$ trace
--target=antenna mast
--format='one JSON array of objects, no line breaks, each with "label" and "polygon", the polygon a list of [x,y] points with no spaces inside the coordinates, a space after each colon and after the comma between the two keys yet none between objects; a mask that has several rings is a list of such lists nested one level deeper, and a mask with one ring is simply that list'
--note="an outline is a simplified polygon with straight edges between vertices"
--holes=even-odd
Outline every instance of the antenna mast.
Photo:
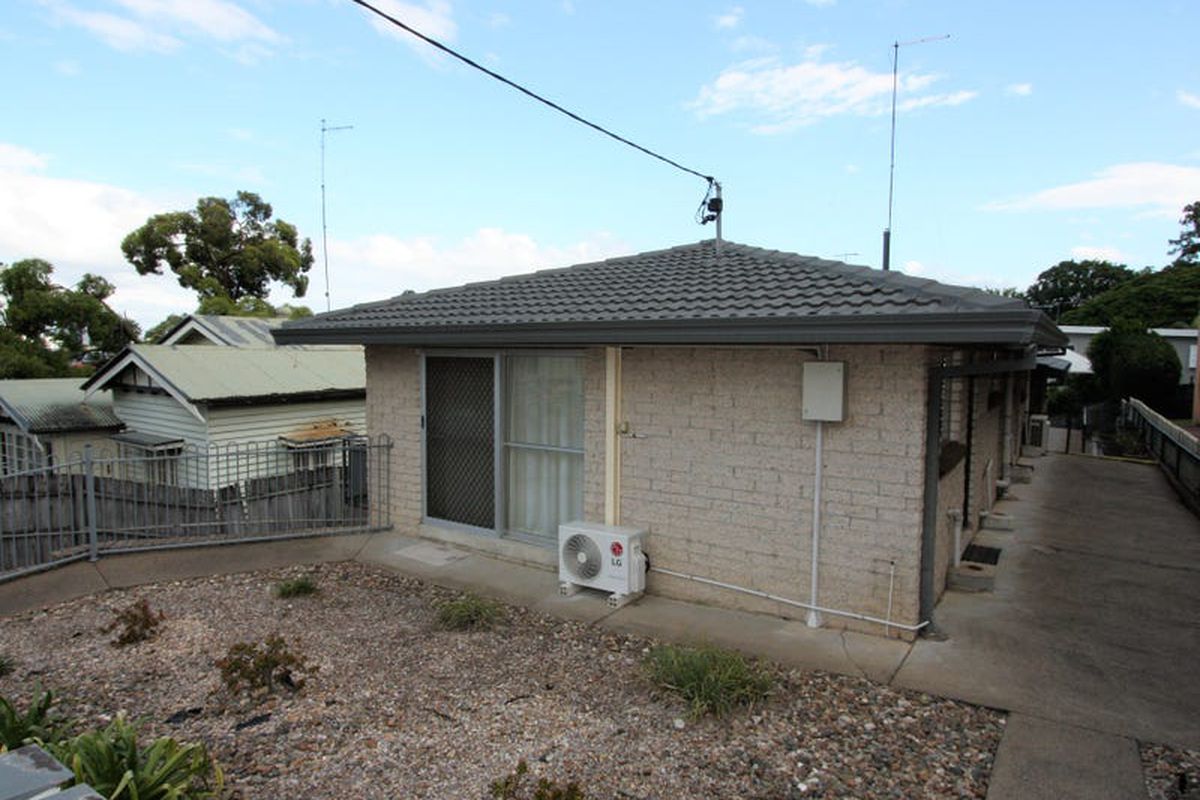
[{"label": "antenna mast", "polygon": [[900,47],[949,39],[951,34],[927,37],[901,42],[896,40],[893,44],[893,88],[891,110],[891,127],[889,181],[887,225],[883,232],[883,246],[882,269],[887,272],[890,268],[890,250],[893,204],[894,184],[896,119],[897,105],[898,75],[898,55]]},{"label": "antenna mast", "polygon": [[352,125],[331,127],[326,125],[326,120],[321,118],[321,133],[320,147],[321,161],[321,213],[322,235],[322,250],[324,265],[326,312],[331,310],[329,267],[327,247],[326,200],[325,161],[325,140],[327,132],[347,130],[352,129]]}]

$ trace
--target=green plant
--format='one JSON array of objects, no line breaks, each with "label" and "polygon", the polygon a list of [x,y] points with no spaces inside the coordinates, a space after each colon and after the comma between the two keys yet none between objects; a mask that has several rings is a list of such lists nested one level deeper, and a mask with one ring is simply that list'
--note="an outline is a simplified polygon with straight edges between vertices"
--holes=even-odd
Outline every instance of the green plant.
[{"label": "green plant", "polygon": [[737,653],[709,646],[694,648],[671,645],[661,645],[652,648],[645,661],[647,672],[653,682],[680,695],[689,704],[692,717],[699,717],[706,713],[722,716],[738,705],[750,705],[764,698],[771,691],[772,677],[759,666]]},{"label": "green plant", "polygon": [[311,595],[317,592],[318,588],[315,582],[309,576],[302,576],[297,578],[284,580],[277,583],[274,588],[274,592],[278,598],[285,599],[295,597]]},{"label": "green plant", "polygon": [[6,676],[12,673],[15,669],[15,663],[13,658],[0,652],[0,677]]},{"label": "green plant", "polygon": [[157,633],[157,629],[166,616],[161,612],[154,612],[144,597],[117,612],[113,621],[100,630],[105,633],[109,633],[120,628],[120,633],[112,642],[114,646],[121,647],[150,639]]},{"label": "green plant", "polygon": [[53,709],[54,695],[52,691],[39,692],[35,689],[35,694],[24,713],[19,713],[13,703],[4,697],[0,697],[0,751],[21,746],[35,739],[48,743],[56,742],[69,735],[69,724]]},{"label": "green plant", "polygon": [[226,687],[233,693],[264,691],[271,694],[281,687],[294,691],[300,690],[304,686],[305,678],[317,670],[316,666],[308,665],[302,657],[290,649],[284,639],[278,635],[271,635],[263,643],[248,642],[238,643],[231,646],[226,656],[216,661]]},{"label": "green plant", "polygon": [[169,737],[157,738],[147,748],[138,747],[138,726],[119,715],[108,726],[98,731],[91,731],[47,747],[52,755],[73,771],[76,783],[89,785],[108,800],[197,800],[220,797],[225,779],[220,767],[201,744],[182,744]]},{"label": "green plant", "polygon": [[468,593],[452,600],[441,603],[438,607],[438,623],[443,629],[455,631],[474,630],[490,630],[503,616],[503,609],[499,604],[491,600]]},{"label": "green plant", "polygon": [[569,782],[564,786],[544,777],[538,779],[535,785],[529,786],[528,766],[525,760],[521,758],[513,772],[503,778],[493,781],[490,787],[490,796],[496,800],[523,800],[527,797],[531,800],[586,800],[586,796],[576,782]]}]

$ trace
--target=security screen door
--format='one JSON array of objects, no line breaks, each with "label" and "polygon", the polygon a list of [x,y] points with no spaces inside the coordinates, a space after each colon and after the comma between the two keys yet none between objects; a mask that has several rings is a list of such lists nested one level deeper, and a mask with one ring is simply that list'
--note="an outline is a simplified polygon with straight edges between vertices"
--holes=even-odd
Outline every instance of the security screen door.
[{"label": "security screen door", "polygon": [[[426,463],[426,517],[495,531],[502,536],[542,546],[555,546],[559,523],[581,518],[583,494],[583,359],[573,356],[516,354],[492,357],[426,356],[425,363]],[[498,404],[501,424],[497,443],[496,409]],[[495,497],[498,486],[503,496]]]},{"label": "security screen door", "polygon": [[488,529],[495,528],[494,358],[489,357],[427,357],[425,361],[426,487],[426,514],[433,518]]}]

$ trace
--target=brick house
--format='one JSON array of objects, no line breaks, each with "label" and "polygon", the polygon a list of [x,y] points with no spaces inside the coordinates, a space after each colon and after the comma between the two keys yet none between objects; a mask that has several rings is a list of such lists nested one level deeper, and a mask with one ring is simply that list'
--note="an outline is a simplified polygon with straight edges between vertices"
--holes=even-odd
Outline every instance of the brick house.
[{"label": "brick house", "polygon": [[[280,344],[353,343],[366,345],[368,433],[389,435],[397,442],[391,472],[391,518],[399,530],[553,568],[558,523],[578,519],[645,528],[651,567],[647,591],[678,598],[804,618],[814,623],[910,637],[931,617],[953,559],[955,516],[965,524],[964,547],[1017,457],[1036,347],[1066,342],[1048,318],[1019,302],[974,290],[790,253],[709,242],[395,298],[285,324],[274,332]],[[844,375],[844,414],[839,422],[804,419],[805,364],[839,362]]]}]

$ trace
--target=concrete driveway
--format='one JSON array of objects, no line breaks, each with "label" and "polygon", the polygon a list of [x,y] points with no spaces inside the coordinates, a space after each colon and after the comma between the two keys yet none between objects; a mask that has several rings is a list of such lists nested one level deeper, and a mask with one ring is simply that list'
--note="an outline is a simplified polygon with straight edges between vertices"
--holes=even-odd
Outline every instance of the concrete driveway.
[{"label": "concrete driveway", "polygon": [[[1022,770],[1041,759],[1065,769],[1081,768],[1075,779],[1100,766],[1116,767],[1136,755],[1136,739],[1200,750],[1200,523],[1179,501],[1157,467],[1107,459],[1054,455],[1036,459],[1033,484],[1014,486],[1015,498],[997,506],[1016,520],[1014,533],[989,533],[1003,548],[993,593],[948,592],[934,614],[938,627],[949,637],[944,641],[919,640],[895,677],[894,684],[1013,711],[1008,735],[1005,743],[1022,744]],[[1037,796],[1035,775],[1006,775],[1003,744],[991,796]],[[1131,789],[1111,785],[1097,796],[1129,796]]]}]

